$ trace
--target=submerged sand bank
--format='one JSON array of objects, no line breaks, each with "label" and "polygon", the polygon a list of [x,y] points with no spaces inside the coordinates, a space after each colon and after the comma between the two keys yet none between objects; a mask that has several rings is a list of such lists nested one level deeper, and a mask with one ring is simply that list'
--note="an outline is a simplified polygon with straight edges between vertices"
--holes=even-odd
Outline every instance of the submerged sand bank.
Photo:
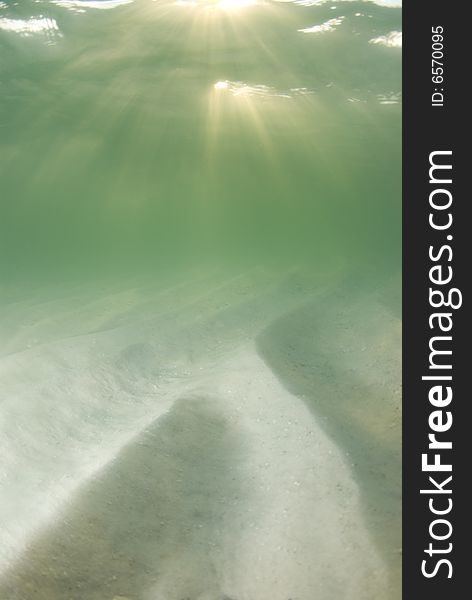
[{"label": "submerged sand bank", "polygon": [[[139,290],[82,304],[80,326],[69,315],[69,330],[82,329],[66,338],[40,320],[31,325],[46,338],[30,348],[19,349],[22,338],[15,334],[16,351],[2,360],[7,401],[2,410],[11,432],[5,442],[11,469],[5,469],[5,499],[1,504],[4,535],[1,545],[5,567],[0,586],[0,597],[22,600],[113,600],[114,596],[146,600],[378,600],[397,597],[392,595],[392,566],[365,511],[390,512],[392,529],[398,525],[398,508],[385,502],[399,471],[394,459],[385,470],[387,483],[376,497],[368,494],[370,471],[380,476],[368,449],[396,448],[395,434],[385,443],[385,422],[397,405],[390,401],[396,373],[387,380],[381,362],[348,364],[340,339],[324,340],[330,327],[323,301],[333,282],[313,280],[297,276],[281,281],[258,273],[209,286],[204,282],[171,293]],[[359,407],[359,394],[344,373],[355,370],[361,387],[370,389],[364,418]],[[324,314],[324,331],[318,331],[324,350],[313,351],[311,317]],[[385,339],[391,339],[391,321],[379,310],[374,329]],[[353,443],[340,443],[339,429],[349,425]],[[321,367],[320,357],[336,371],[331,380]],[[293,362],[303,342],[303,364]],[[357,442],[364,454],[348,456]],[[388,342],[379,354],[395,352]],[[29,376],[20,383],[19,376],[28,366]],[[363,467],[353,468],[351,462],[363,459]],[[287,322],[293,338],[286,338]],[[100,316],[105,305],[111,313]],[[353,312],[344,316],[353,323]]]}]

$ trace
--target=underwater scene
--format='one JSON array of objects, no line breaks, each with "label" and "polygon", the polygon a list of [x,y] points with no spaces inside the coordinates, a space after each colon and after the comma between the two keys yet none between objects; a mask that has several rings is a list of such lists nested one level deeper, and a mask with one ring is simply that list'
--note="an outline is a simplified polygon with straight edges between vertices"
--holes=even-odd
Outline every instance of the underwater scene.
[{"label": "underwater scene", "polygon": [[401,600],[401,0],[0,0],[0,600]]}]

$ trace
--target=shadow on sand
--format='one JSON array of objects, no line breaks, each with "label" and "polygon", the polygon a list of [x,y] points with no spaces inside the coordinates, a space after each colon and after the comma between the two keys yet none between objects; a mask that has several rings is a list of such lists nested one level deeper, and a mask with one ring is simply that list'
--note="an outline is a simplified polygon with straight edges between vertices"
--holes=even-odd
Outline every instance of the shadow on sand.
[{"label": "shadow on sand", "polygon": [[192,398],[176,402],[171,411],[160,419],[120,452],[113,462],[93,480],[82,487],[57,520],[35,538],[20,560],[4,577],[0,585],[0,598],[10,600],[140,600],[148,597],[150,590],[154,590],[152,597],[187,600],[203,597],[213,600],[231,600],[221,588],[220,557],[222,553],[219,530],[227,521],[228,507],[235,502],[244,502],[244,492],[240,470],[244,462],[244,449],[222,413],[219,403],[208,399]]},{"label": "shadow on sand", "polygon": [[378,292],[357,290],[346,284],[343,290],[304,306],[275,321],[258,337],[258,350],[268,365],[279,377],[289,391],[302,399],[327,433],[344,452],[346,461],[360,490],[364,509],[365,522],[389,569],[389,588],[386,597],[396,600],[400,599],[401,559],[401,383],[400,357],[401,347],[398,299],[394,297],[400,286],[385,286]]}]

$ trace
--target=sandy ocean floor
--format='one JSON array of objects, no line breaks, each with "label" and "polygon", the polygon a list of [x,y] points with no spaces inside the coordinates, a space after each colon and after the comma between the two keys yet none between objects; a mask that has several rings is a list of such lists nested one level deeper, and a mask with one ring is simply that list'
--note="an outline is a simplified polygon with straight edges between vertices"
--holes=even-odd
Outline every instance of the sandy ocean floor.
[{"label": "sandy ocean floor", "polygon": [[0,598],[7,600],[391,600],[399,598],[400,538],[400,440],[399,349],[400,321],[390,283],[371,289],[336,277],[313,276],[294,271],[283,276],[257,270],[228,277],[198,274],[157,287],[149,284],[79,288],[61,296],[59,289],[35,290],[34,300],[13,298],[2,310],[1,412],[2,500],[0,504]]}]

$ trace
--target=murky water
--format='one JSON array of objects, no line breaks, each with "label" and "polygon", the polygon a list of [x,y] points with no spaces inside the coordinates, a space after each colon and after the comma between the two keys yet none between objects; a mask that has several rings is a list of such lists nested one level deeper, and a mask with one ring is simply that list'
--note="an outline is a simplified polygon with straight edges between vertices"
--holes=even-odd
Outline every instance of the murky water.
[{"label": "murky water", "polygon": [[0,458],[0,600],[397,600],[400,596],[400,272],[401,2],[229,0],[48,0],[8,2],[0,1],[0,279]]}]

